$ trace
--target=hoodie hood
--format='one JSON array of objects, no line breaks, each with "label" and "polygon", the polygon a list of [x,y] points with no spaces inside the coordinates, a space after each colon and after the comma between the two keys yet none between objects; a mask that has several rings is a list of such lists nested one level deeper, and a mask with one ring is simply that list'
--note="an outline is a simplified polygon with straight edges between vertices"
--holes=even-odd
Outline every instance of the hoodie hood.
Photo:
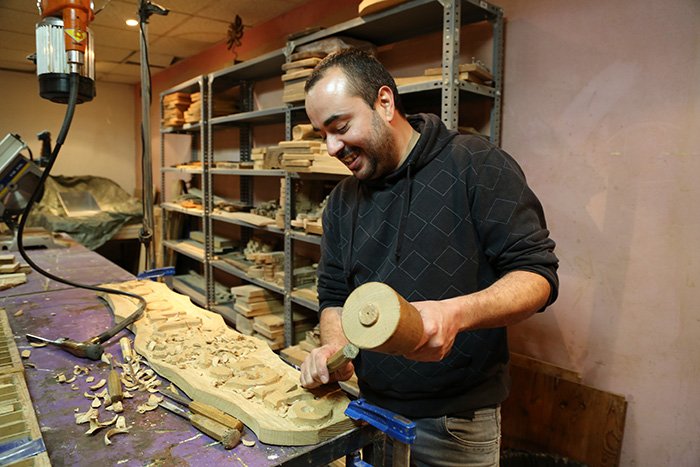
[{"label": "hoodie hood", "polygon": [[[412,193],[413,177],[425,166],[436,157],[457,133],[448,130],[437,116],[432,114],[419,114],[406,117],[408,121],[420,135],[419,139],[402,165],[395,171],[383,177],[376,179],[359,182],[358,191],[362,194],[363,187],[368,190],[382,189],[388,186],[395,185],[404,180],[403,197],[401,212],[401,220],[398,228],[396,245],[394,254],[396,263],[400,261],[406,223],[410,209],[410,205]],[[353,233],[357,220],[357,205],[353,215]],[[351,238],[351,245],[354,240],[354,234]],[[357,197],[359,203],[360,196]]]},{"label": "hoodie hood", "polygon": [[426,165],[438,155],[457,133],[446,129],[437,116],[432,114],[418,114],[407,116],[407,120],[411,125],[420,135],[419,139],[409,155],[401,166],[393,172],[383,177],[376,179],[359,182],[360,184],[371,188],[382,187],[388,184],[395,184],[406,176],[409,169],[414,175],[422,168]]}]

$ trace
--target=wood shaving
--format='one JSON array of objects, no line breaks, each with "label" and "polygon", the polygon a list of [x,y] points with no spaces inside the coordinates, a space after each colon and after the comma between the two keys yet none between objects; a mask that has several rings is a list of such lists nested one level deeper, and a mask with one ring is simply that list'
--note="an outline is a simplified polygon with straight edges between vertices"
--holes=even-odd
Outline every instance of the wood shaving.
[{"label": "wood shaving", "polygon": [[113,424],[117,421],[120,416],[119,415],[115,415],[110,421],[105,422],[101,422],[100,425],[104,427],[109,426]]},{"label": "wood shaving", "polygon": [[71,386],[71,389],[74,390],[78,390],[80,389],[79,386],[78,386],[74,384],[74,385]]},{"label": "wood shaving", "polygon": [[112,443],[110,438],[114,435],[117,434],[123,433],[127,433],[129,432],[128,428],[113,428],[108,431],[105,435],[104,439],[105,445],[111,445]]},{"label": "wood shaving", "polygon": [[123,416],[119,416],[116,423],[115,427],[118,429],[125,429],[127,428],[126,425],[125,417]]},{"label": "wood shaving", "polygon": [[106,352],[101,355],[101,360],[109,365],[111,364],[111,360],[112,356],[110,353],[106,353]]},{"label": "wood shaving", "polygon": [[72,383],[76,380],[76,376],[75,375],[73,376],[69,379],[68,379],[64,382],[68,383]]},{"label": "wood shaving", "polygon": [[111,407],[114,412],[117,413],[122,413],[124,410],[122,401],[116,401]]},{"label": "wood shaving", "polygon": [[96,395],[91,394],[86,391],[85,390],[84,395],[85,397],[91,399],[93,399],[97,397]]},{"label": "wood shaving", "polygon": [[36,369],[37,367],[34,363],[30,362],[27,362],[24,364],[25,368],[31,368]]},{"label": "wood shaving", "polygon": [[242,444],[248,447],[251,447],[255,445],[255,441],[253,440],[241,439]]},{"label": "wood shaving", "polygon": [[93,376],[89,376],[86,378],[86,382],[88,383],[92,383],[95,379]]},{"label": "wood shaving", "polygon": [[32,347],[39,348],[44,347],[48,344],[46,343],[42,343],[30,342],[30,344]]},{"label": "wood shaving", "polygon": [[90,418],[90,427],[86,433],[84,434],[89,435],[93,434],[99,430],[104,427],[102,426],[101,426],[96,416],[92,418]]},{"label": "wood shaving", "polygon": [[99,398],[95,397],[92,402],[90,407],[97,408],[101,407],[102,403],[102,402]]},{"label": "wood shaving", "polygon": [[123,398],[132,398],[135,396],[128,391],[123,391]]},{"label": "wood shaving", "polygon": [[146,404],[142,404],[137,407],[137,412],[141,413],[142,414],[149,411],[155,410],[158,406],[158,405],[153,406]]},{"label": "wood shaving", "polygon": [[29,358],[31,355],[31,350],[26,349],[28,350],[23,350],[21,353],[21,357],[25,359]]},{"label": "wood shaving", "polygon": [[59,373],[56,377],[59,383],[64,383],[66,382],[66,378],[64,373]]},{"label": "wood shaving", "polygon": [[78,413],[75,414],[76,424],[81,424],[89,422],[90,418],[95,417],[97,417],[98,413],[99,413],[97,409],[92,408],[87,411],[88,412]]},{"label": "wood shaving", "polygon": [[23,310],[20,310],[15,313],[14,314],[15,317],[18,317],[23,315]]},{"label": "wood shaving", "polygon": [[89,387],[89,389],[94,390],[96,390],[102,388],[106,383],[107,382],[106,379],[101,379],[98,383],[94,385]]}]

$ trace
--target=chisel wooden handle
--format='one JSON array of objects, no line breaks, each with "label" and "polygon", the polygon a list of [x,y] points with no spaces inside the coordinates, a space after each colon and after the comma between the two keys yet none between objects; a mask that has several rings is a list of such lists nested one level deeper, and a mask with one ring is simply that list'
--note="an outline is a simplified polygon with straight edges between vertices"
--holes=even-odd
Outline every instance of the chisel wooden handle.
[{"label": "chisel wooden handle", "polygon": [[122,401],[123,399],[122,385],[119,373],[114,367],[113,361],[113,357],[109,360],[110,366],[110,371],[108,375],[108,390],[110,398],[112,403]]},{"label": "chisel wooden handle", "polygon": [[203,415],[194,413],[190,417],[190,421],[193,426],[214,439],[221,442],[225,449],[231,449],[237,445],[241,436],[241,431],[224,425]]},{"label": "chisel wooden handle", "polygon": [[242,432],[243,428],[242,422],[230,415],[209,405],[196,401],[191,401],[188,406],[189,410],[194,414],[198,414],[218,422],[225,426]]},{"label": "chisel wooden handle", "polygon": [[326,365],[330,374],[342,368],[354,359],[359,353],[359,349],[355,345],[348,343],[343,348],[339,350],[327,360]]},{"label": "chisel wooden handle", "polygon": [[109,372],[108,381],[108,389],[110,398],[112,403],[124,400],[123,399],[123,394],[121,382],[118,370],[114,369]]}]

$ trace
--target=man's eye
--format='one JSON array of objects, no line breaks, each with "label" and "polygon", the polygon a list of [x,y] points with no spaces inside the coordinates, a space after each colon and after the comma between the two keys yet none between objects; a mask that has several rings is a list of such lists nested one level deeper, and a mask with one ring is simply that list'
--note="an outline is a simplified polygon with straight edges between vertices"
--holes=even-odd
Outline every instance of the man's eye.
[{"label": "man's eye", "polygon": [[343,126],[338,128],[337,131],[339,133],[345,133],[348,129],[348,125],[343,125]]}]

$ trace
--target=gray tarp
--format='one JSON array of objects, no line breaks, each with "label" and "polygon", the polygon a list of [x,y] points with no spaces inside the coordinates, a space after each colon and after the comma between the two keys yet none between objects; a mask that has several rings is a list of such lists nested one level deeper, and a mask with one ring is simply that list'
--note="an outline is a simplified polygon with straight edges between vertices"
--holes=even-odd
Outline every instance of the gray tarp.
[{"label": "gray tarp", "polygon": [[[87,248],[93,250],[100,247],[125,225],[140,222],[142,218],[142,207],[140,201],[131,196],[116,183],[106,178],[91,176],[50,176],[46,181],[42,202],[34,204],[27,222],[27,226],[42,227],[53,232],[64,232]],[[69,218],[59,199],[58,192],[85,191],[91,193],[101,208],[101,212],[90,216],[70,217]]]}]

